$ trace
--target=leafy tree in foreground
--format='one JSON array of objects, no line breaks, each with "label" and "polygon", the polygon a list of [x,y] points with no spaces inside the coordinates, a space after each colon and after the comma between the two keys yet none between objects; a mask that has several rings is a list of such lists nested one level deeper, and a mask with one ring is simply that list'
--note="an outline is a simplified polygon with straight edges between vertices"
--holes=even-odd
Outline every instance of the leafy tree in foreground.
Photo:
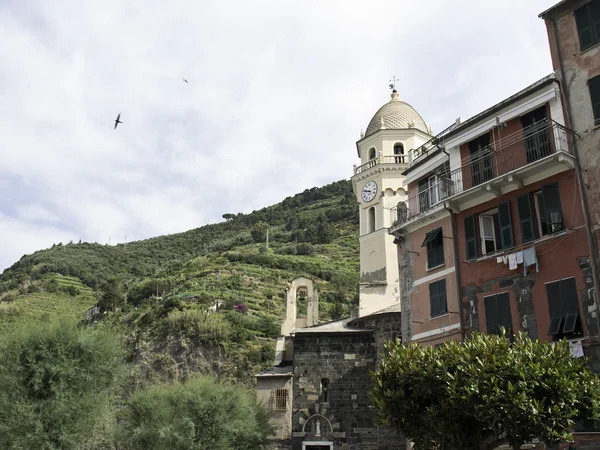
[{"label": "leafy tree in foreground", "polygon": [[515,449],[537,437],[548,443],[570,439],[569,429],[577,419],[597,418],[600,406],[600,381],[588,369],[584,360],[571,357],[565,340],[553,347],[540,341],[533,341],[521,333],[513,343],[501,336],[476,333],[463,343],[451,341],[438,348],[420,347],[415,343],[404,347],[399,340],[387,342],[379,369],[372,374],[373,382],[372,392],[374,409],[380,421],[401,431],[420,449],[492,449],[504,443],[510,443]]},{"label": "leafy tree in foreground", "polygon": [[258,405],[252,392],[239,387],[222,384],[209,377],[202,377],[189,380],[184,384],[160,385],[135,393],[128,401],[123,419],[124,434],[120,440],[125,449],[164,449],[207,450],[211,449],[230,450],[255,450],[267,443],[266,438],[269,431],[267,415],[264,409]]},{"label": "leafy tree in foreground", "polygon": [[118,392],[119,377],[123,372],[123,351],[119,340],[114,333],[104,328],[92,329],[80,328],[74,323],[23,320],[0,332],[0,448],[7,449],[76,449],[85,448],[102,434],[101,427],[113,424],[110,408]]}]

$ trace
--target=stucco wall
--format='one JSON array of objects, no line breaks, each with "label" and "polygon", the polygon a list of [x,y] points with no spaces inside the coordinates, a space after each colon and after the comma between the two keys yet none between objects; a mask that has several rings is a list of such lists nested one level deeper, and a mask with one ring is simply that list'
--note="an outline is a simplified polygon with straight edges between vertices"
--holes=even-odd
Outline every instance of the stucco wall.
[{"label": "stucco wall", "polygon": [[[289,440],[291,436],[292,389],[292,377],[274,376],[259,376],[257,379],[256,393],[258,402],[265,405],[270,412],[270,422],[273,426],[274,434],[268,438],[272,440]],[[287,389],[289,397],[286,411],[274,411],[274,397],[277,389]]]},{"label": "stucco wall", "polygon": [[[502,197],[462,212],[456,216],[457,233],[464,323],[468,328],[476,330],[485,330],[485,314],[482,297],[496,293],[510,292],[513,329],[527,331],[531,337],[548,341],[552,340],[547,335],[550,320],[546,291],[544,283],[575,276],[580,299],[580,310],[584,317],[583,324],[585,333],[597,334],[597,317],[593,299],[590,291],[589,248],[584,227],[585,223],[575,177],[575,171],[571,170],[513,192]],[[569,231],[558,237],[536,241],[535,245],[540,271],[536,273],[534,267],[530,268],[528,275],[524,276],[522,264],[515,270],[509,270],[508,266],[497,262],[495,256],[489,259],[470,262],[466,262],[466,252],[464,226],[464,217],[494,208],[500,202],[510,200],[514,239],[516,247],[523,243],[518,221],[517,196],[541,189],[542,184],[558,182],[565,227]],[[480,245],[478,232],[478,249]]]}]

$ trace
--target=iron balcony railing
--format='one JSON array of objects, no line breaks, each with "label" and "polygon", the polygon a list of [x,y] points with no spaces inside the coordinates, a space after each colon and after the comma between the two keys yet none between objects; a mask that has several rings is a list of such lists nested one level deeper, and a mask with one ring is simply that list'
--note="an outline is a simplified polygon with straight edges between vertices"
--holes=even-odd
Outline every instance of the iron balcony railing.
[{"label": "iron balcony railing", "polygon": [[354,175],[356,175],[380,164],[390,164],[404,166],[408,169],[408,155],[400,154],[399,155],[387,156],[379,156],[358,167],[355,167],[354,171]]},{"label": "iron balcony railing", "polygon": [[572,147],[573,131],[551,120],[546,120],[503,139],[502,144],[491,145],[480,150],[470,156],[461,167],[452,171],[432,175],[429,182],[421,186],[419,193],[398,204],[392,211],[392,226],[400,225],[417,216],[424,213],[450,197],[502,176],[559,152],[572,153]]}]

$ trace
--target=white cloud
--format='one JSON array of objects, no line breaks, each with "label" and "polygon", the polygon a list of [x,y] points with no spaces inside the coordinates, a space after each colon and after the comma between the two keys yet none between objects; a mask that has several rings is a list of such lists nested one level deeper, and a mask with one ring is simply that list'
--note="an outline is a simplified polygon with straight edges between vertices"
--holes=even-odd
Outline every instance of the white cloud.
[{"label": "white cloud", "polygon": [[[106,0],[100,3],[69,0],[20,2],[13,0],[0,5],[0,137],[0,271],[24,254],[66,239],[113,243],[186,230],[219,220],[224,212],[251,212],[311,187],[349,177],[356,158],[355,142],[375,111],[388,99],[387,83],[393,74],[399,77],[400,97],[412,104],[437,131],[443,129],[458,116],[469,117],[552,71],[544,26],[537,15],[556,0],[488,2],[466,0],[450,3],[443,1],[309,1],[296,3],[261,0],[251,2],[179,0],[174,2]],[[123,123],[115,132],[112,122],[119,112]]]}]

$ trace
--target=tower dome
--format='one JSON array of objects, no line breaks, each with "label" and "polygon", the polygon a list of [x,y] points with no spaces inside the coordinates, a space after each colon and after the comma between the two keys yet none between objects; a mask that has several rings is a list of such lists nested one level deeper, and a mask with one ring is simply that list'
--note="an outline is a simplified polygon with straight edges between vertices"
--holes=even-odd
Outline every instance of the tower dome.
[{"label": "tower dome", "polygon": [[429,131],[423,119],[415,109],[407,103],[401,101],[398,94],[395,89],[392,93],[390,101],[382,106],[375,114],[371,120],[365,132],[365,137],[373,134],[381,129],[417,129],[429,135]]}]

